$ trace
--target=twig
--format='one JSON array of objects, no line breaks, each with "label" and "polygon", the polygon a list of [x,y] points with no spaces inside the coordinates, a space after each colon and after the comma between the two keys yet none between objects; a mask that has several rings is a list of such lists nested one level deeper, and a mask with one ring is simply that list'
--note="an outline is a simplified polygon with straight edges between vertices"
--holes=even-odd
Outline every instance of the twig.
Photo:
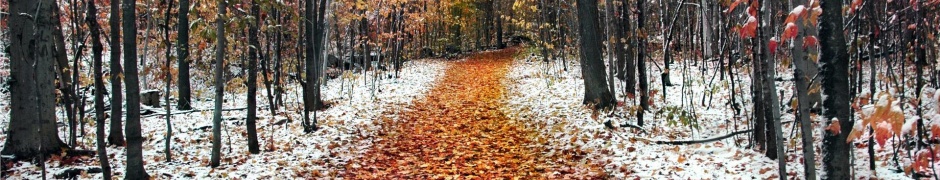
[{"label": "twig", "polygon": [[691,140],[669,141],[649,141],[656,144],[678,145],[687,145],[692,144],[705,143],[712,142],[728,138],[741,134],[748,133],[752,131],[752,129],[747,129],[749,130],[738,131],[727,135],[716,137],[706,139],[698,140]]},{"label": "twig", "polygon": [[[183,111],[178,111],[170,113],[170,115],[174,115],[191,113],[200,112],[211,111],[215,109],[209,108],[207,109],[198,109]],[[220,111],[234,111],[247,110],[247,107],[242,107],[240,108],[233,108],[223,109]],[[146,118],[164,115],[165,117],[166,113],[164,112],[160,113],[156,113],[144,116],[142,116],[142,118]],[[268,108],[267,104],[266,106],[260,106],[258,107],[259,109]],[[142,109],[145,110],[160,110],[158,109]]]}]

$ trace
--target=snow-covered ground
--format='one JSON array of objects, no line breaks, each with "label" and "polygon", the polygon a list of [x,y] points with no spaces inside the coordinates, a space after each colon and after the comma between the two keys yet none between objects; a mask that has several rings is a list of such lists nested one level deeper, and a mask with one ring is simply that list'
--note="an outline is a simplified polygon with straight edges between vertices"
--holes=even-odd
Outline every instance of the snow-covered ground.
[{"label": "snow-covered ground", "polygon": [[[556,152],[584,152],[588,163],[601,163],[612,179],[758,179],[779,178],[777,162],[766,157],[761,153],[747,147],[749,133],[715,142],[687,145],[659,145],[650,141],[696,140],[720,136],[750,128],[746,120],[750,110],[750,78],[746,75],[739,75],[734,78],[736,100],[742,110],[741,115],[736,116],[728,104],[731,100],[730,79],[719,80],[712,66],[701,70],[702,62],[695,66],[678,62],[672,66],[671,81],[677,86],[667,87],[665,99],[662,94],[659,65],[650,64],[650,89],[656,92],[651,97],[653,106],[645,115],[644,132],[630,128],[608,129],[602,124],[610,119],[615,126],[622,123],[636,124],[634,100],[622,95],[622,85],[618,80],[617,100],[626,104],[611,112],[599,112],[595,114],[582,103],[584,88],[577,60],[567,63],[568,71],[564,71],[560,60],[547,65],[534,57],[519,57],[515,61],[508,78],[504,81],[509,89],[507,115],[526,122],[546,136]],[[801,179],[803,175],[802,144],[794,128],[797,123],[790,123],[783,126],[786,149],[788,178]],[[905,179],[911,177],[894,171],[897,167],[887,163],[887,159],[878,159],[877,175],[873,176],[868,167],[867,148],[856,148],[854,172],[858,178]],[[821,155],[823,125],[814,123],[817,172],[822,172]],[[789,101],[791,82],[777,82],[778,89],[787,92],[780,98]],[[878,150],[879,157],[890,157],[890,147]],[[782,122],[794,120],[792,114],[782,112]],[[684,124],[680,117],[683,112],[690,115]],[[793,75],[778,74],[785,79]],[[682,71],[682,65],[688,65],[687,71]],[[671,121],[668,114],[673,114]]]},{"label": "snow-covered ground", "polygon": [[[247,148],[247,136],[244,124],[245,111],[223,111],[222,156],[221,166],[214,169],[208,166],[211,143],[211,111],[206,111],[172,116],[174,136],[172,142],[172,161],[167,162],[164,155],[166,126],[164,116],[155,116],[142,119],[144,142],[144,155],[145,167],[152,177],[163,179],[285,179],[323,177],[336,177],[346,161],[358,156],[370,147],[374,134],[384,119],[393,119],[400,110],[395,108],[407,107],[414,99],[422,97],[442,75],[449,63],[439,60],[416,60],[405,63],[399,78],[388,78],[389,72],[378,74],[387,77],[373,81],[376,76],[370,72],[366,75],[349,73],[337,79],[329,80],[323,88],[322,96],[326,102],[333,103],[330,108],[317,113],[320,130],[312,133],[304,133],[300,123],[303,119],[301,91],[300,86],[288,86],[284,97],[286,106],[278,110],[275,116],[266,108],[259,109],[257,124],[262,153],[255,155],[249,154]],[[29,162],[16,162],[8,179],[39,179],[39,167]],[[123,176],[126,157],[124,147],[109,147],[108,152],[115,177]],[[47,165],[49,177],[67,168],[98,167],[97,158],[89,157],[74,164],[64,165],[54,162]],[[224,108],[244,108],[246,96],[242,90],[240,93],[226,93]],[[94,149],[95,138],[93,125],[85,129],[88,136],[80,137],[80,149]],[[213,102],[199,97],[205,101],[194,101],[194,109],[211,109]],[[263,86],[259,89],[258,106],[267,107],[268,103]],[[0,118],[4,130],[9,122],[8,113],[3,113]],[[80,179],[101,178],[100,173],[82,175]],[[67,137],[67,127],[61,127],[59,133],[63,140]],[[0,133],[0,141],[6,140],[6,133]]]}]

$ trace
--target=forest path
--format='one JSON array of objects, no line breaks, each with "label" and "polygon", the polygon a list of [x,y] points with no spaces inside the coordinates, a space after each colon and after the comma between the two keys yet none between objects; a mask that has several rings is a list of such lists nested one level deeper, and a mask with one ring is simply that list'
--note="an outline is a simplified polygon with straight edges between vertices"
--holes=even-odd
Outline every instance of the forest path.
[{"label": "forest path", "polygon": [[[501,81],[505,76],[511,64],[513,54],[518,50],[508,49],[472,55],[467,61],[456,62],[446,70],[445,75],[429,92],[426,98],[416,100],[396,121],[388,121],[379,132],[379,138],[367,153],[346,165],[346,177],[352,179],[449,179],[453,178],[466,179],[476,179],[521,178],[526,179],[556,177],[571,171],[557,171],[561,169],[571,169],[571,167],[554,167],[557,162],[565,161],[561,155],[544,155],[544,143],[535,143],[539,133],[526,129],[524,123],[515,121],[505,116],[501,107],[505,104],[502,100],[505,88]],[[587,179],[593,177],[579,177]]]}]

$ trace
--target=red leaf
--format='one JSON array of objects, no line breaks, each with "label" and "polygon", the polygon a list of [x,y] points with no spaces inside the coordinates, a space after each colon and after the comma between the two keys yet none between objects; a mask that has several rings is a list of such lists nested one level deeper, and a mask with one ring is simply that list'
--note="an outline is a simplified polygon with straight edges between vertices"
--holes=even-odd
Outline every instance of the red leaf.
[{"label": "red leaf", "polygon": [[759,8],[755,6],[757,5],[756,3],[754,4],[747,9],[747,13],[751,16],[757,16],[758,9]]},{"label": "red leaf", "polygon": [[741,3],[745,1],[743,0],[736,0],[736,1],[732,3],[729,7],[729,9],[725,12],[728,13],[733,12],[736,7],[737,6]]},{"label": "red leaf", "polygon": [[757,25],[757,21],[755,17],[752,16],[748,18],[748,22],[742,27],[741,32],[740,31],[742,37],[747,38],[751,38],[755,36],[756,35]]},{"label": "red leaf", "polygon": [[775,54],[775,52],[778,46],[778,42],[777,42],[776,38],[772,38],[768,43],[768,47],[771,54]]},{"label": "red leaf", "polygon": [[782,35],[783,42],[790,39],[793,39],[798,33],[799,29],[797,25],[793,23],[787,23],[786,27]]},{"label": "red leaf", "polygon": [[859,9],[863,2],[862,0],[853,0],[849,8],[849,12],[847,13],[853,14],[855,10]]},{"label": "red leaf", "polygon": [[808,47],[815,47],[817,45],[818,41],[816,37],[814,36],[807,36],[803,38],[804,42],[803,47],[804,49]]},{"label": "red leaf", "polygon": [[803,5],[799,5],[792,10],[791,11],[784,23],[793,23],[795,22],[803,15],[805,11],[805,7]]}]

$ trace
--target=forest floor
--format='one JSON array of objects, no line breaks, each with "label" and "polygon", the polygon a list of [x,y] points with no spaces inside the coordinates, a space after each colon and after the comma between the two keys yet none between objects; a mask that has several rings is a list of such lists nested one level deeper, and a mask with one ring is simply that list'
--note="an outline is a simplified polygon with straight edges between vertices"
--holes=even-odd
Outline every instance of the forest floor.
[{"label": "forest floor", "polygon": [[346,165],[347,171],[345,176],[351,179],[372,179],[401,178],[408,179],[481,178],[485,179],[522,177],[526,179],[539,178],[582,178],[591,179],[604,177],[603,169],[599,165],[574,167],[562,162],[576,162],[585,157],[574,154],[547,154],[545,138],[537,138],[540,134],[526,126],[523,122],[508,118],[504,113],[504,96],[506,88],[501,82],[510,67],[516,48],[473,55],[464,61],[454,63],[446,72],[442,80],[431,89],[426,98],[417,100],[396,120],[388,121],[379,132],[379,139],[366,154]]}]

